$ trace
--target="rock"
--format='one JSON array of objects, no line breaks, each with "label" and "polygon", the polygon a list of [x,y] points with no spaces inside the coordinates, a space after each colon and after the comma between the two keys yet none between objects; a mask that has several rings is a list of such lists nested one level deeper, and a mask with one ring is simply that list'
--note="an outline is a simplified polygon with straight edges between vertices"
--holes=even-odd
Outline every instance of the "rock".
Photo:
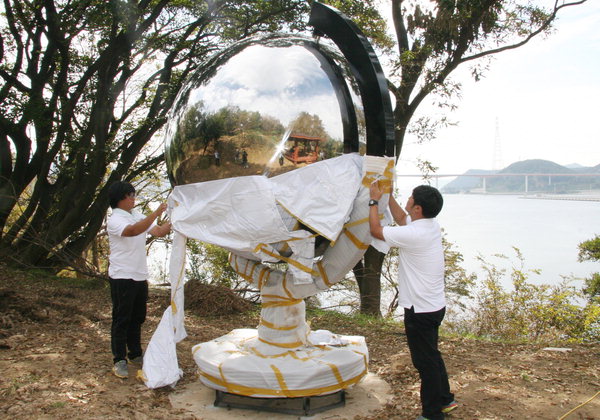
[{"label": "rock", "polygon": [[573,350],[570,348],[565,348],[551,347],[547,347],[542,349],[544,351],[562,352],[563,353],[571,352]]}]

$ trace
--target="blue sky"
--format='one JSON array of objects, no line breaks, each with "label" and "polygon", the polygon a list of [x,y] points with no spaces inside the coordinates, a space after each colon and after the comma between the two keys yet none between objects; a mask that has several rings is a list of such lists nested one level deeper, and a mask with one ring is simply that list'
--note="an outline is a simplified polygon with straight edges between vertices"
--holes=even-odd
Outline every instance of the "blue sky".
[{"label": "blue sky", "polygon": [[[600,0],[589,0],[584,5],[567,8],[560,14],[555,26],[556,31],[544,39],[536,39],[523,47],[497,55],[482,81],[476,82],[467,75],[467,66],[454,76],[463,83],[462,98],[458,103],[459,108],[448,116],[459,125],[441,130],[437,139],[427,145],[417,145],[411,137],[406,140],[398,167],[398,174],[418,173],[415,164],[417,158],[428,160],[439,168],[438,173],[462,173],[469,169],[494,169],[495,138],[499,138],[501,168],[524,159],[547,159],[563,165],[576,163],[586,166],[600,165],[600,41]],[[549,5],[554,2],[545,0]]]}]

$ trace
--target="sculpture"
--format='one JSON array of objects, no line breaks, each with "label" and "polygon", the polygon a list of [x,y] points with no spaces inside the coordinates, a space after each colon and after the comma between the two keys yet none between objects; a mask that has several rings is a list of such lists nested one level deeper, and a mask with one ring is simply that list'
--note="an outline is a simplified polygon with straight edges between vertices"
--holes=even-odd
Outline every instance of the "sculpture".
[{"label": "sculpture", "polygon": [[[211,59],[179,94],[168,125],[166,151],[169,178],[175,187],[169,199],[174,230],[178,233],[173,250],[171,270],[177,280],[172,289],[176,336],[184,336],[180,299],[183,235],[223,246],[232,252],[230,262],[238,273],[261,291],[261,320],[257,330],[236,330],[221,338],[194,346],[193,351],[203,382],[216,389],[240,395],[259,397],[289,397],[321,395],[345,389],[358,381],[367,373],[368,353],[363,337],[340,337],[328,332],[310,333],[306,323],[303,299],[340,281],[358,261],[371,242],[368,224],[368,187],[375,178],[390,189],[393,177],[394,159],[358,155],[361,150],[374,155],[393,154],[393,129],[390,105],[380,67],[365,38],[338,11],[315,2],[311,22],[321,35],[334,27],[331,37],[341,48],[306,37],[274,35],[244,40]],[[286,272],[263,265],[275,261],[288,263]],[[350,67],[343,55],[355,60]]]}]

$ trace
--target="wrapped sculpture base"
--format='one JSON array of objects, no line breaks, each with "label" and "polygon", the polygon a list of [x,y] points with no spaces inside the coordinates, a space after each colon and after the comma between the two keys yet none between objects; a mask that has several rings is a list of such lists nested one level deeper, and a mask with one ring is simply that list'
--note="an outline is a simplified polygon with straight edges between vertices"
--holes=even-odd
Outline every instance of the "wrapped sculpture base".
[{"label": "wrapped sculpture base", "polygon": [[361,380],[368,373],[368,350],[363,336],[339,336],[324,330],[309,333],[307,345],[292,349],[273,352],[269,345],[259,341],[257,329],[236,329],[225,335],[214,340],[196,345],[192,349],[194,359],[199,368],[200,378],[205,385],[211,388],[233,394],[261,398],[289,398],[324,395],[350,388]]}]

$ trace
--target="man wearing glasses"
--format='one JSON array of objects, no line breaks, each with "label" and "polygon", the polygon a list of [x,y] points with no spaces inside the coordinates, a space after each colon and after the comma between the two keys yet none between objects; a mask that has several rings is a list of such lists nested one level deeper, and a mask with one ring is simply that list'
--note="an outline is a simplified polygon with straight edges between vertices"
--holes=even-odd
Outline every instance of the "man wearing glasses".
[{"label": "man wearing glasses", "polygon": [[113,372],[118,378],[128,378],[127,360],[140,366],[143,361],[141,343],[141,326],[146,316],[146,306],[148,295],[146,249],[146,233],[160,237],[166,236],[171,231],[171,223],[156,225],[156,220],[167,208],[166,202],[161,204],[156,210],[147,216],[134,209],[135,205],[135,190],[131,183],[120,181],[111,185],[108,192],[112,213],[107,221],[107,229],[110,247],[109,271],[112,305],[111,345],[114,365]]}]

